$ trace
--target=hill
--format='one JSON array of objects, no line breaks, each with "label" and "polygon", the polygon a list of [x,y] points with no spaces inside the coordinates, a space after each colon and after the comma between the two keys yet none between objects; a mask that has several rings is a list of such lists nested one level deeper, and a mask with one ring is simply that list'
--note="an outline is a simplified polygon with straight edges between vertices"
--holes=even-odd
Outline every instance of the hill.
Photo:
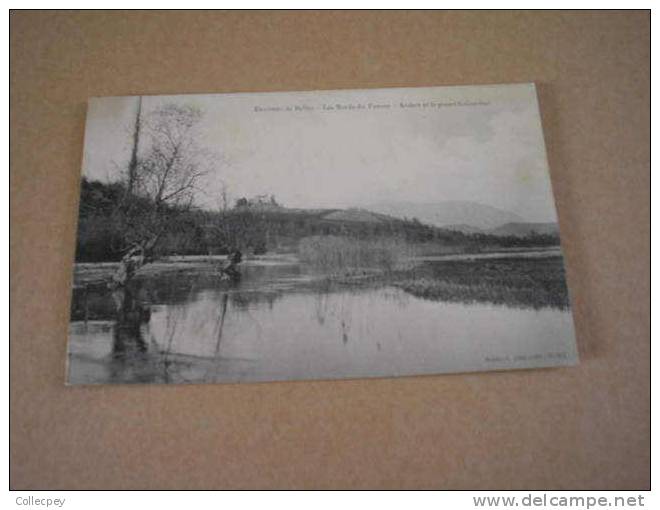
[{"label": "hill", "polygon": [[327,221],[352,222],[375,223],[381,223],[388,220],[381,215],[378,215],[363,209],[352,208],[344,210],[337,210],[323,216],[323,219]]},{"label": "hill", "polygon": [[386,214],[400,218],[416,218],[420,221],[438,227],[447,228],[451,226],[460,226],[464,229],[468,227],[472,229],[483,230],[490,230],[508,223],[523,223],[524,219],[513,212],[469,201],[444,201],[435,203],[389,202],[383,202],[372,205],[368,209],[380,213]]},{"label": "hill", "polygon": [[460,224],[456,225],[449,225],[442,227],[447,230],[459,232],[467,234],[483,234],[488,232],[483,229],[464,224]]},{"label": "hill", "polygon": [[[246,200],[233,208],[220,211],[166,208],[160,211],[166,220],[166,229],[160,236],[156,249],[157,255],[194,255],[227,253],[237,248],[248,253],[295,252],[301,239],[312,236],[339,236],[363,239],[394,238],[416,246],[426,253],[471,252],[505,248],[556,245],[559,239],[550,224],[526,224],[522,222],[507,222],[490,231],[466,225],[456,225],[452,228],[441,228],[414,216],[398,217],[361,208],[341,209],[292,209],[273,203],[251,203]],[[118,260],[134,242],[127,234],[124,225],[134,223],[140,226],[141,214],[135,208],[128,210],[121,204],[126,192],[122,185],[87,181],[82,179],[76,257],[76,261],[103,261]],[[476,212],[484,216],[491,208],[468,205],[457,207],[453,204],[453,211]],[[140,198],[133,204],[142,211],[154,210],[147,198]],[[477,213],[467,216],[475,220]]]},{"label": "hill", "polygon": [[558,225],[555,223],[537,223],[515,222],[513,223],[507,223],[488,232],[493,235],[523,237],[534,234],[545,235],[559,235]]}]

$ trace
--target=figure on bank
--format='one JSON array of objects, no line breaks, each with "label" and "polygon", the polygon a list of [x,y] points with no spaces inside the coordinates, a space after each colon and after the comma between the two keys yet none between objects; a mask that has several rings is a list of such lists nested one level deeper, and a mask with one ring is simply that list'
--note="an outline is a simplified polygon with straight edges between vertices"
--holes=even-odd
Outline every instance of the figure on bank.
[{"label": "figure on bank", "polygon": [[237,280],[240,279],[241,275],[237,268],[238,264],[242,261],[242,254],[240,250],[237,249],[228,255],[226,260],[223,264],[219,269],[222,278],[225,279]]},{"label": "figure on bank", "polygon": [[132,278],[137,271],[145,264],[149,261],[145,253],[145,249],[139,244],[128,251],[121,260],[119,266],[113,275],[109,287],[114,289],[115,288],[124,287]]}]

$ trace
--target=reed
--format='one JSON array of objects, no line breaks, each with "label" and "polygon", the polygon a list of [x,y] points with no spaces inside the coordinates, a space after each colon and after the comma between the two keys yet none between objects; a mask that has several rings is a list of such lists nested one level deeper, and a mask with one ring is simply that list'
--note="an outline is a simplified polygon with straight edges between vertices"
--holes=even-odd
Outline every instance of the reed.
[{"label": "reed", "polygon": [[570,307],[568,291],[565,280],[563,261],[561,257],[550,257],[538,259],[521,257],[498,260],[448,261],[424,264],[413,271],[400,272],[392,280],[392,284],[415,296],[436,301],[459,302],[465,303],[484,302],[512,307],[538,309],[548,307],[565,310]]},{"label": "reed", "polygon": [[301,261],[325,272],[333,274],[348,273],[358,270],[370,270],[389,271],[405,269],[411,265],[414,254],[413,248],[402,240],[394,238],[379,238],[364,240],[338,236],[311,236],[300,240],[298,248],[298,254]]}]

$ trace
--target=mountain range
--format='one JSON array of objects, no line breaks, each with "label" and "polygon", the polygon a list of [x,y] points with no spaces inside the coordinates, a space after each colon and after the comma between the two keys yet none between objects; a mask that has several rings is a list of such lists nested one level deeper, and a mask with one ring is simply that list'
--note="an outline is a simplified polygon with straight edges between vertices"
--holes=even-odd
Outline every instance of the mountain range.
[{"label": "mountain range", "polygon": [[450,230],[458,231],[469,234],[482,233],[504,236],[516,236],[523,237],[534,232],[538,234],[558,234],[558,226],[556,222],[527,222],[520,216],[510,211],[470,201],[444,201],[435,203],[391,202],[378,202],[367,207],[370,211],[400,218],[417,219],[423,223]]}]

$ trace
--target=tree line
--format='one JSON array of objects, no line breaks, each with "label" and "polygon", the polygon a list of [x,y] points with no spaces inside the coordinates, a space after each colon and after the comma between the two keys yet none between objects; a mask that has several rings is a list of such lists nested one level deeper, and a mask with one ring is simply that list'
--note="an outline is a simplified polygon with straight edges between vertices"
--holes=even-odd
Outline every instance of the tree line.
[{"label": "tree line", "polygon": [[[234,206],[225,210],[213,211],[175,205],[161,205],[159,209],[159,222],[162,226],[153,251],[156,256],[226,254],[236,249],[249,253],[260,254],[270,251],[295,251],[299,240],[305,237],[329,235],[363,239],[384,238],[395,238],[414,244],[433,243],[444,246],[463,247],[468,251],[497,247],[507,248],[557,245],[557,235],[534,234],[524,237],[507,236],[503,237],[484,234],[470,234],[433,227],[413,219],[407,220],[393,218],[377,222],[339,221],[324,218],[338,209],[322,209],[316,210],[290,209],[277,205],[273,207],[258,207],[254,201],[239,199]],[[124,215],[125,183],[104,183],[83,178],[81,184],[76,260],[90,262],[120,260],[127,247],[126,219]],[[132,212],[140,211],[147,215],[156,206],[146,197],[136,197],[131,204]]]},{"label": "tree line", "polygon": [[82,178],[79,211],[79,223],[76,254],[76,261],[115,261],[138,251],[148,260],[158,256],[224,254],[237,250],[258,254],[273,250],[294,251],[302,237],[324,235],[343,236],[363,239],[389,237],[412,243],[433,243],[476,250],[492,247],[521,247],[559,244],[557,236],[532,234],[523,238],[461,233],[430,226],[417,221],[380,216],[379,221],[346,221],[331,220],[325,217],[338,209],[289,209],[281,206],[273,195],[239,198],[232,207],[228,204],[227,191],[223,188],[219,210],[203,210],[196,206],[195,199],[205,193],[203,182],[207,174],[217,175],[219,156],[197,144],[202,111],[193,106],[166,104],[143,113],[142,98],[137,98],[135,119],[130,131],[131,148],[130,157],[116,182],[106,183]]}]

